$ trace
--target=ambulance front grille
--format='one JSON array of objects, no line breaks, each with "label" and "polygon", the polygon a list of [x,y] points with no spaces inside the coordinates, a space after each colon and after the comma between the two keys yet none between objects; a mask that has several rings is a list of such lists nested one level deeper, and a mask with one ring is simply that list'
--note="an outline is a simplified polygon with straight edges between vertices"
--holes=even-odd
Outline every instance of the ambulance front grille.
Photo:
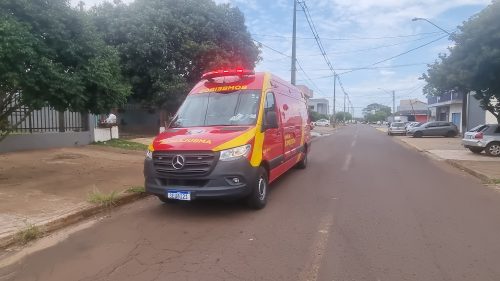
[{"label": "ambulance front grille", "polygon": [[[203,176],[208,174],[212,170],[216,160],[216,153],[212,152],[188,152],[184,151],[180,152],[171,152],[155,151],[153,154],[153,164],[157,173],[161,177],[180,177]],[[180,165],[182,161],[184,165]]]}]

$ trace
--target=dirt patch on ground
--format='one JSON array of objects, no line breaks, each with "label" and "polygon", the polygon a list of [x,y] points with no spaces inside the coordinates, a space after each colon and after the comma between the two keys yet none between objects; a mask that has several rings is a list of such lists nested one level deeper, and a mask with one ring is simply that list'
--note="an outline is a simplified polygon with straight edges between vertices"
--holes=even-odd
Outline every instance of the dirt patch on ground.
[{"label": "dirt patch on ground", "polygon": [[2,225],[2,218],[11,220],[21,217],[31,218],[34,216],[67,209],[86,201],[88,194],[94,190],[98,190],[102,192],[121,191],[131,187],[143,185],[142,167],[144,156],[144,152],[123,150],[90,145],[86,147],[53,149],[0,154],[0,225]]}]

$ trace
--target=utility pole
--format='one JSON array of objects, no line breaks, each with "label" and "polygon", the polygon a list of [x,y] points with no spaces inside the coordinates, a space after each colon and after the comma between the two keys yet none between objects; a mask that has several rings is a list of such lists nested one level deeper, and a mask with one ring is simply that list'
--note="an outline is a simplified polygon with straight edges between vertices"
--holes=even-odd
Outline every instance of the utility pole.
[{"label": "utility pole", "polygon": [[346,115],[345,117],[346,113],[345,115],[346,111],[346,95],[344,92],[344,98],[343,113],[343,122],[345,125],[345,119]]},{"label": "utility pole", "polygon": [[336,74],[334,74],[334,82],[333,99],[333,115],[334,125],[336,122]]},{"label": "utility pole", "polygon": [[293,28],[292,47],[292,53],[291,72],[291,84],[294,85],[296,84],[296,20],[297,4],[297,0],[294,0],[294,4],[293,21]]},{"label": "utility pole", "polygon": [[393,116],[394,118],[396,113],[395,100],[395,92],[393,89],[392,93],[393,105]]},{"label": "utility pole", "polygon": [[416,115],[413,105],[412,99],[410,97],[410,103],[412,110],[413,115],[415,120],[413,121],[416,121]]},{"label": "utility pole", "polygon": [[80,12],[83,12],[84,10],[85,2],[81,1],[79,1],[78,6],[80,10]]}]

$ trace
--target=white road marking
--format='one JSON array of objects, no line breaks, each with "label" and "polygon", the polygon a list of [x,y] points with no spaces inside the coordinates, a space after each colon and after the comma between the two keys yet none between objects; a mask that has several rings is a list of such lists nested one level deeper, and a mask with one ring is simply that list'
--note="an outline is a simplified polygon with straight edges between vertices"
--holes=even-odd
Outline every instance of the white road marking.
[{"label": "white road marking", "polygon": [[310,256],[311,263],[301,272],[299,276],[299,280],[304,281],[317,281],[320,267],[323,258],[325,254],[326,249],[330,232],[330,229],[333,224],[333,215],[330,213],[323,217],[319,224],[318,231],[315,237],[311,252],[310,251],[311,258]]},{"label": "white road marking", "polygon": [[356,144],[356,140],[355,138],[351,144],[351,147],[354,147]]},{"label": "white road marking", "polygon": [[348,171],[352,160],[352,154],[349,153],[347,156],[343,166],[341,170],[345,172],[346,171]]}]

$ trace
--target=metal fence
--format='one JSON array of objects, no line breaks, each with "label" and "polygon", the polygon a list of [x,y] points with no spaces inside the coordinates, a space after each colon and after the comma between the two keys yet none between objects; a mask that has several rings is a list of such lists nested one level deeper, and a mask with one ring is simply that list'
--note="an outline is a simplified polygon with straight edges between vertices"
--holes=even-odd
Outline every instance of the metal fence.
[{"label": "metal fence", "polygon": [[74,131],[76,132],[88,130],[87,114],[78,113],[69,111],[59,112],[48,106],[40,109],[31,111],[26,106],[19,106],[19,99],[16,99],[11,106],[18,107],[8,118],[9,123],[12,125],[18,124],[13,133],[35,133],[58,132],[63,132]]}]

